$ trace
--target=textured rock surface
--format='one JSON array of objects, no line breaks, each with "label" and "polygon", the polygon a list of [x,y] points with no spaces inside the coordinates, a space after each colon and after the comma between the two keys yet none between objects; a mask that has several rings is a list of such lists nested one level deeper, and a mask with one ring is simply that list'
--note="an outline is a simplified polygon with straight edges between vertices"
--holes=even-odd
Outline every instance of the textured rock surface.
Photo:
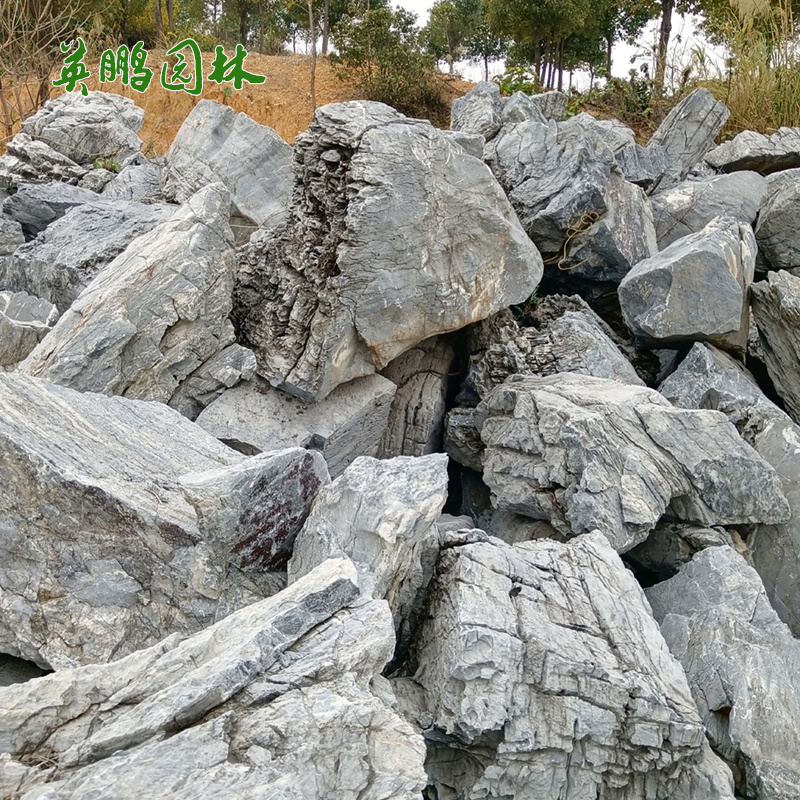
[{"label": "textured rock surface", "polygon": [[575,118],[564,123],[528,121],[504,127],[485,149],[487,162],[505,190],[524,228],[546,259],[576,278],[617,282],[634,264],[656,252],[656,242],[649,202],[641,189],[625,180],[618,167],[613,150],[607,143],[611,131],[595,123],[583,123]]},{"label": "textured rock surface", "polygon": [[[747,301],[747,289],[754,276],[756,253],[756,242],[751,228],[732,217],[718,217],[699,232],[680,239],[658,254],[637,264],[620,283],[618,295],[624,319],[634,336],[643,343],[657,346],[688,341],[708,341],[741,353],[745,352],[749,328],[749,307]],[[706,302],[710,293],[715,302]]]},{"label": "textured rock surface", "polygon": [[288,569],[289,585],[329,558],[350,557],[363,575],[362,586],[376,598],[387,600],[393,612],[400,650],[407,646],[416,625],[439,548],[439,536],[436,525],[447,497],[447,455],[433,454],[416,458],[403,456],[386,460],[360,458],[353,462],[342,475],[319,492],[304,527],[297,537]]},{"label": "textured rock surface", "polygon": [[0,210],[0,287],[5,288],[5,276],[8,265],[11,260],[11,256],[25,241],[21,225],[15,220],[3,215]]},{"label": "textured rock surface", "polygon": [[772,605],[796,635],[800,636],[800,428],[788,416],[763,395],[752,376],[730,357],[708,345],[696,344],[675,372],[660,386],[660,391],[674,404],[687,408],[712,408],[723,412],[736,425],[742,436],[779,475],[783,492],[792,510],[792,520],[777,525],[759,525],[748,538],[753,564],[761,576]]},{"label": "textured rock surface", "polygon": [[725,175],[699,180],[689,180],[650,198],[659,248],[663,249],[682,237],[700,231],[717,216],[731,216],[746,224],[753,225],[767,196],[767,181],[755,172],[745,171],[729,175]]},{"label": "textured rock surface", "polygon": [[644,147],[634,142],[628,144],[616,151],[615,156],[618,166],[627,180],[642,187],[645,191],[655,185],[667,168],[667,161],[664,149],[660,146]]},{"label": "textured rock surface", "polygon": [[464,466],[479,472],[483,470],[483,455],[485,447],[481,439],[480,430],[481,419],[475,408],[454,408],[446,416],[444,442],[445,450],[452,459]]},{"label": "textured rock surface", "polygon": [[174,633],[195,631],[255,597],[240,576],[228,572],[224,562],[215,563],[199,534],[196,515],[177,485],[181,474],[236,464],[243,459],[165,406],[79,393],[19,374],[0,375],[0,563],[0,651],[57,668],[120,657]]},{"label": "textured rock surface", "polygon": [[440,557],[427,620],[419,640],[415,681],[422,685],[427,713],[428,771],[439,797],[490,798],[516,797],[537,800],[593,798],[732,798],[728,780],[705,748],[704,732],[679,663],[670,655],[638,585],[602,536],[592,533],[567,545],[546,541],[508,546],[479,532],[455,535]]},{"label": "textured rock surface", "polygon": [[705,155],[705,160],[714,167],[729,172],[740,170],[753,170],[765,174],[800,167],[800,128],[790,128],[784,127],[769,136],[752,131],[744,131],[736,135],[733,140],[723,143]]},{"label": "textured rock surface", "polygon": [[770,376],[788,411],[796,422],[800,421],[800,327],[800,278],[783,271],[768,273],[767,280],[753,284],[751,288],[751,302],[755,321],[758,328],[763,358]]},{"label": "textured rock surface", "polygon": [[[99,796],[135,800],[145,791],[150,796],[187,800],[203,795],[281,800],[373,800],[418,798],[425,783],[423,740],[394,712],[392,690],[378,674],[393,650],[392,624],[385,602],[361,602],[354,568],[347,561],[331,561],[274,598],[246,607],[209,629],[180,642],[177,636],[111,664],[66,671],[23,686],[3,689],[0,740],[6,753],[0,786],[28,800]],[[33,754],[46,754],[48,767],[28,766]]]},{"label": "textured rock surface", "polygon": [[65,93],[47,102],[44,107],[23,123],[22,131],[33,139],[43,142],[73,161],[82,165],[91,165],[96,159],[109,159],[119,162],[141,150],[142,142],[137,135],[144,122],[144,109],[140,108],[129,98],[116,94],[100,92],[91,92],[85,97],[78,93]]},{"label": "textured rock surface", "polygon": [[25,183],[20,185],[16,192],[4,201],[3,206],[4,213],[21,224],[26,239],[33,239],[49,225],[77,206],[98,201],[97,194],[87,189],[62,183],[53,183],[37,184]]},{"label": "textured rock surface", "polygon": [[800,716],[800,645],[770,606],[757,572],[728,547],[713,547],[699,553],[675,577],[648,590],[648,599],[670,649],[683,665],[713,748],[733,766],[741,796],[762,800],[790,800],[796,797],[800,778],[800,730],[795,722]]},{"label": "textured rock surface", "polygon": [[702,525],[772,522],[786,522],[791,514],[775,471],[739,438],[736,428],[719,411],[675,409],[654,390],[576,374],[565,373],[549,377],[512,376],[478,406],[479,427],[484,445],[484,480],[491,489],[493,505],[550,522],[559,532],[577,534],[599,529],[620,553],[643,541],[668,508],[680,519]]},{"label": "textured rock surface", "polygon": [[445,342],[435,338],[418,345],[400,356],[388,365],[381,374],[398,386],[378,453],[380,458],[389,458],[400,455],[417,456],[429,454],[440,450],[443,435],[449,372],[455,355],[452,348]]},{"label": "textured rock surface", "polygon": [[249,454],[297,446],[320,450],[324,455],[332,476],[337,477],[357,456],[376,456],[385,431],[396,388],[394,384],[377,374],[352,381],[339,387],[321,402],[309,404],[258,381],[246,382],[226,392],[198,416],[197,422],[204,429],[233,448]]},{"label": "textured rock surface", "polygon": [[158,202],[163,200],[163,181],[164,161],[163,157],[147,161],[143,156],[139,156],[121,170],[104,188],[102,193],[105,200],[124,200],[132,202]]},{"label": "textured rock surface", "polygon": [[796,222],[800,208],[800,191],[798,187],[800,180],[800,168],[779,173],[769,179],[769,195],[761,209],[755,230],[759,251],[759,260],[761,265],[769,269],[790,269],[800,266],[800,236],[798,232]]},{"label": "textured rock surface", "polygon": [[46,301],[22,292],[0,292],[0,366],[10,366],[22,361],[36,346],[52,328],[58,316],[57,308]]},{"label": "textured rock surface", "polygon": [[254,228],[265,226],[272,229],[284,221],[292,191],[292,149],[273,129],[257,123],[247,115],[212,100],[201,100],[187,116],[170,147],[166,157],[167,166],[164,187],[166,198],[182,204],[203,187],[218,181],[223,182],[231,192],[231,223],[238,241],[245,242]]},{"label": "textured rock surface", "polygon": [[96,197],[94,201],[68,210],[64,215],[50,224],[37,238],[18,249],[11,260],[7,271],[5,283],[12,290],[27,292],[43,298],[56,305],[62,313],[70,307],[77,297],[101,270],[128,247],[133,240],[169,218],[176,209],[168,206],[123,202],[107,202]]},{"label": "textured rock surface", "polygon": [[281,234],[243,249],[235,298],[235,318],[241,342],[255,350],[261,374],[273,383],[305,399],[321,400],[340,384],[383,368],[400,354],[433,335],[462,328],[530,295],[542,275],[542,261],[487,168],[428,123],[411,120],[382,104],[356,101],[318,108],[309,130],[295,141],[296,180],[289,223]]},{"label": "textured rock surface", "polygon": [[673,107],[649,141],[648,146],[659,146],[663,148],[667,162],[667,169],[656,187],[660,189],[666,189],[684,180],[693,166],[705,156],[712,149],[714,141],[730,115],[730,111],[723,102],[717,101],[707,89],[701,88],[695,90]]},{"label": "textured rock surface", "polygon": [[485,141],[490,139],[499,131],[501,124],[500,118],[504,105],[504,100],[501,96],[498,84],[491,82],[479,82],[470,92],[454,100],[451,107],[451,129],[457,131],[484,136]]},{"label": "textured rock surface", "polygon": [[46,340],[20,366],[21,371],[79,390],[123,395],[129,398],[169,402],[183,380],[204,362],[233,342],[233,327],[228,319],[236,263],[231,230],[228,221],[229,195],[224,186],[216,183],[197,193],[168,220],[138,239],[102,270],[58,323]]},{"label": "textured rock surface", "polygon": [[81,166],[55,150],[44,142],[35,140],[24,133],[19,133],[6,143],[5,155],[0,156],[0,188],[15,188],[26,181],[35,183],[51,181],[74,185],[88,173],[89,168]]},{"label": "textured rock surface", "polygon": [[241,464],[181,476],[180,486],[189,502],[196,510],[200,535],[220,560],[226,560],[246,572],[285,569],[294,541],[307,517],[313,500],[322,486],[329,482],[329,474],[322,455],[299,447],[254,456]]}]

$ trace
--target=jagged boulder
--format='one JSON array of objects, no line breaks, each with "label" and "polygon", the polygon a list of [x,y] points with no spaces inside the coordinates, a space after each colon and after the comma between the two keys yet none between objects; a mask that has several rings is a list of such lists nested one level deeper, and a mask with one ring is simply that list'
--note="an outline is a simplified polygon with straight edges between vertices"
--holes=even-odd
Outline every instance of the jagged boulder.
[{"label": "jagged boulder", "polygon": [[245,113],[238,113],[231,108],[215,101],[203,99],[193,108],[182,124],[166,155],[164,194],[171,201],[183,203],[203,187],[220,180],[231,192],[231,223],[238,242],[244,243],[256,227],[276,228],[285,219],[292,190],[292,148],[271,128],[257,123]]},{"label": "jagged boulder", "polygon": [[340,384],[381,369],[400,354],[433,335],[456,330],[529,296],[540,280],[543,262],[486,166],[426,122],[412,120],[379,103],[357,101],[318,108],[310,127],[295,143],[296,182],[288,225],[276,237],[263,239],[242,250],[233,314],[241,342],[255,349],[261,374],[274,384],[306,400],[321,400]]},{"label": "jagged boulder", "polygon": [[236,263],[229,221],[229,193],[222,184],[213,184],[197,193],[167,220],[135,241],[95,277],[41,345],[20,365],[20,371],[79,390],[122,395],[130,398],[169,402],[184,380],[206,361],[234,342],[233,327],[228,319]]},{"label": "jagged boulder", "polygon": [[674,404],[686,408],[711,408],[721,411],[736,425],[742,436],[776,472],[780,478],[782,490],[792,510],[791,519],[784,523],[757,526],[748,538],[752,562],[762,579],[771,602],[781,618],[800,637],[800,455],[800,427],[763,394],[753,377],[736,361],[726,354],[706,344],[696,344],[674,373],[660,386],[659,391]]},{"label": "jagged boulder", "polygon": [[[661,346],[690,341],[707,341],[743,354],[746,348],[749,326],[748,287],[754,278],[756,255],[756,242],[751,227],[732,217],[718,217],[700,231],[678,240],[656,255],[637,264],[620,283],[618,294],[623,316],[629,329],[641,343],[652,346]],[[714,302],[707,302],[710,295]]]},{"label": "jagged boulder", "polygon": [[662,250],[680,238],[700,231],[717,216],[735,217],[744,224],[753,225],[767,196],[768,186],[766,179],[754,172],[743,171],[737,173],[698,180],[688,180],[653,196],[651,200],[658,244]]},{"label": "jagged boulder", "polygon": [[773,175],[768,181],[769,193],[761,208],[755,232],[759,250],[759,261],[761,266],[775,270],[797,268],[800,264],[800,233],[796,222],[800,211],[800,191],[798,187],[800,180],[800,169],[795,169]]},{"label": "jagged boulder", "polygon": [[428,613],[416,647],[417,667],[413,682],[396,681],[398,696],[407,696],[416,685],[422,688],[420,722],[429,745],[426,769],[439,797],[487,798],[572,799],[595,797],[629,800],[654,797],[693,799],[732,798],[730,774],[708,750],[703,729],[681,667],[669,653],[639,586],[601,534],[587,534],[567,545],[545,540],[509,546],[478,531],[451,534],[438,562]]},{"label": "jagged boulder", "polygon": [[65,312],[93,279],[137,237],[146,233],[168,219],[176,210],[174,206],[150,205],[122,201],[108,202],[95,196],[93,202],[68,209],[64,215],[54,221],[33,240],[18,249],[11,260],[6,273],[5,284],[10,290],[27,292],[47,300],[57,306],[60,312]]},{"label": "jagged boulder", "polygon": [[51,181],[71,185],[77,184],[89,171],[89,166],[84,167],[58,152],[44,142],[35,140],[24,133],[19,133],[6,143],[5,155],[0,156],[0,189],[14,189],[27,182],[39,183]]},{"label": "jagged boulder", "polygon": [[483,478],[492,491],[493,506],[550,522],[561,534],[572,535],[599,529],[620,553],[643,541],[668,509],[679,519],[702,525],[786,522],[792,514],[775,471],[740,438],[735,427],[718,411],[676,409],[655,390],[577,374],[563,373],[548,377],[512,376],[477,407],[478,425],[485,450],[483,457]]},{"label": "jagged boulder", "polygon": [[24,685],[3,689],[0,713],[0,792],[16,794],[22,800],[98,796],[130,800],[146,795],[184,800],[204,795],[282,800],[371,800],[419,797],[425,784],[423,739],[394,711],[392,689],[379,673],[393,651],[392,619],[384,602],[360,600],[355,568],[345,560],[331,560],[275,597],[249,606],[191,638],[174,637],[108,665],[64,671]]},{"label": "jagged boulder", "polygon": [[705,155],[705,159],[712,167],[728,172],[740,170],[754,170],[764,175],[779,171],[800,167],[800,128],[783,127],[770,136],[752,131],[743,131],[736,135],[731,141],[722,143]]},{"label": "jagged boulder", "polygon": [[370,375],[339,386],[321,402],[309,404],[257,380],[247,381],[224,393],[199,415],[196,422],[208,432],[235,449],[250,454],[297,446],[320,450],[325,458],[332,476],[337,478],[353,460],[360,456],[377,456],[386,428],[397,386],[380,375]]},{"label": "jagged boulder", "polygon": [[501,116],[504,106],[503,98],[501,98],[499,87],[496,83],[481,81],[472,90],[463,96],[455,99],[452,104],[450,126],[452,130],[470,134],[476,134],[482,136],[487,141],[493,137],[501,127]]},{"label": "jagged boulder", "polygon": [[58,317],[58,311],[54,306],[46,301],[22,292],[0,292],[0,367],[11,366],[23,360],[36,346],[52,328]]},{"label": "jagged boulder", "polygon": [[142,156],[138,156],[127,161],[123,167],[102,190],[103,199],[113,200],[123,200],[131,202],[160,202],[164,200],[163,191],[163,174],[166,160],[162,157],[150,160],[146,159]]},{"label": "jagged boulder", "polygon": [[794,800],[800,780],[800,730],[795,722],[800,716],[800,645],[771,607],[757,573],[730,547],[712,547],[697,554],[676,576],[647,590],[648,600],[673,655],[682,663],[713,749],[730,764],[737,779],[738,795],[756,800]]},{"label": "jagged boulder", "polygon": [[632,141],[616,151],[615,156],[618,166],[627,180],[648,190],[656,184],[666,170],[667,162],[665,151],[660,145],[646,147]]},{"label": "jagged boulder", "polygon": [[8,265],[11,259],[10,257],[25,241],[21,225],[15,220],[0,213],[0,287],[5,287],[5,276]]},{"label": "jagged boulder", "polygon": [[19,223],[27,240],[33,239],[53,222],[62,217],[70,210],[78,206],[96,202],[98,198],[97,194],[87,189],[62,183],[46,183],[42,184],[22,183],[15,193],[3,202],[3,213]]}]

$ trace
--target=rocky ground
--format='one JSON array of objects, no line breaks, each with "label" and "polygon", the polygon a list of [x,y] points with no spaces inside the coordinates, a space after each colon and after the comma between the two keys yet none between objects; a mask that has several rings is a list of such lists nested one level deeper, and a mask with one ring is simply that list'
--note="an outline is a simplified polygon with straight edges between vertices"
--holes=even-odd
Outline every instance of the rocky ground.
[{"label": "rocky ground", "polygon": [[234,797],[263,800],[798,800],[800,780],[800,128],[713,145],[729,111],[703,89],[682,100],[644,148],[624,125],[583,114],[564,120],[567,99],[558,93],[501,98],[495,85],[481,84],[453,105],[452,131],[441,131],[377,103],[354,101],[323,106],[291,148],[271,129],[211,99],[198,102],[163,158],[142,155],[143,111],[119,94],[63,95],[26,122],[0,161],[0,797],[6,800]]}]

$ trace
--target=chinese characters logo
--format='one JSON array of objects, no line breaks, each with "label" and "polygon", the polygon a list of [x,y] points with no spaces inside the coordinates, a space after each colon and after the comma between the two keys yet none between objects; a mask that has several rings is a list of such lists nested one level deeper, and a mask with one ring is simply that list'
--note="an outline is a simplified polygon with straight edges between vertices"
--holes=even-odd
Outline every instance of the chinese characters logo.
[{"label": "chinese characters logo", "polygon": [[[99,70],[100,84],[120,79],[122,83],[138,92],[143,92],[148,88],[153,77],[153,71],[145,66],[148,54],[140,40],[131,50],[123,44],[116,51],[106,50],[102,53]],[[172,65],[166,61],[162,66],[160,77],[161,85],[169,91],[182,91],[192,95],[199,95],[202,91],[204,78],[200,48],[194,39],[189,38],[178,43],[168,51],[167,56],[176,56],[176,63]],[[244,70],[244,61],[248,54],[245,48],[238,44],[234,56],[229,59],[220,45],[216,47],[211,73],[207,76],[206,80],[219,84],[232,82],[236,90],[240,90],[245,82],[255,84],[263,83],[267,78]],[[82,38],[78,38],[74,52],[72,52],[73,42],[60,44],[62,52],[67,53],[59,80],[53,80],[53,86],[63,86],[67,92],[73,92],[79,84],[81,93],[87,96],[88,90],[84,81],[92,75],[83,61],[88,50]]]}]

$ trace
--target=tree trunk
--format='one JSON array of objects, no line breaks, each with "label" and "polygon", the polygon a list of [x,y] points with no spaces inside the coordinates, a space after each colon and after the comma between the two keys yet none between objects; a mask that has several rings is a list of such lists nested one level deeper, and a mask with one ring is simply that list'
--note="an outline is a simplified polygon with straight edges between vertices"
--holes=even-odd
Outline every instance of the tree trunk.
[{"label": "tree trunk", "polygon": [[446,58],[448,65],[448,71],[451,76],[454,72],[454,60],[452,54],[449,53]]},{"label": "tree trunk", "polygon": [[168,32],[171,33],[174,31],[174,11],[173,7],[174,3],[174,0],[166,0],[166,8],[168,20]]},{"label": "tree trunk", "polygon": [[563,38],[559,44],[558,53],[558,85],[557,87],[558,91],[562,91],[563,85],[563,72],[564,50],[564,41]]},{"label": "tree trunk", "polygon": [[245,0],[239,0],[239,29],[239,40],[242,45],[246,47],[247,43],[249,30],[248,17],[248,9]]},{"label": "tree trunk", "polygon": [[607,78],[611,78],[612,62],[613,37],[607,37],[606,42],[606,68]]},{"label": "tree trunk", "polygon": [[316,61],[317,57],[316,42],[316,35],[314,22],[313,5],[313,0],[308,0],[309,30],[310,34],[312,51],[311,68],[311,76],[310,85],[312,104],[312,109],[316,111],[315,77],[316,75]]},{"label": "tree trunk", "polygon": [[155,0],[154,14],[155,18],[156,33],[156,37],[159,41],[163,36],[162,13],[161,0]]},{"label": "tree trunk", "polygon": [[663,90],[665,77],[667,55],[672,25],[672,17],[674,9],[675,0],[661,0],[661,4],[662,14],[657,53],[655,83],[657,90]]},{"label": "tree trunk", "polygon": [[330,7],[330,0],[325,0],[323,14],[324,12],[322,36],[322,55],[328,55],[329,31],[330,25],[329,21]]},{"label": "tree trunk", "polygon": [[488,66],[488,55],[484,54],[483,61],[484,59],[484,79],[487,83],[489,81]]}]

